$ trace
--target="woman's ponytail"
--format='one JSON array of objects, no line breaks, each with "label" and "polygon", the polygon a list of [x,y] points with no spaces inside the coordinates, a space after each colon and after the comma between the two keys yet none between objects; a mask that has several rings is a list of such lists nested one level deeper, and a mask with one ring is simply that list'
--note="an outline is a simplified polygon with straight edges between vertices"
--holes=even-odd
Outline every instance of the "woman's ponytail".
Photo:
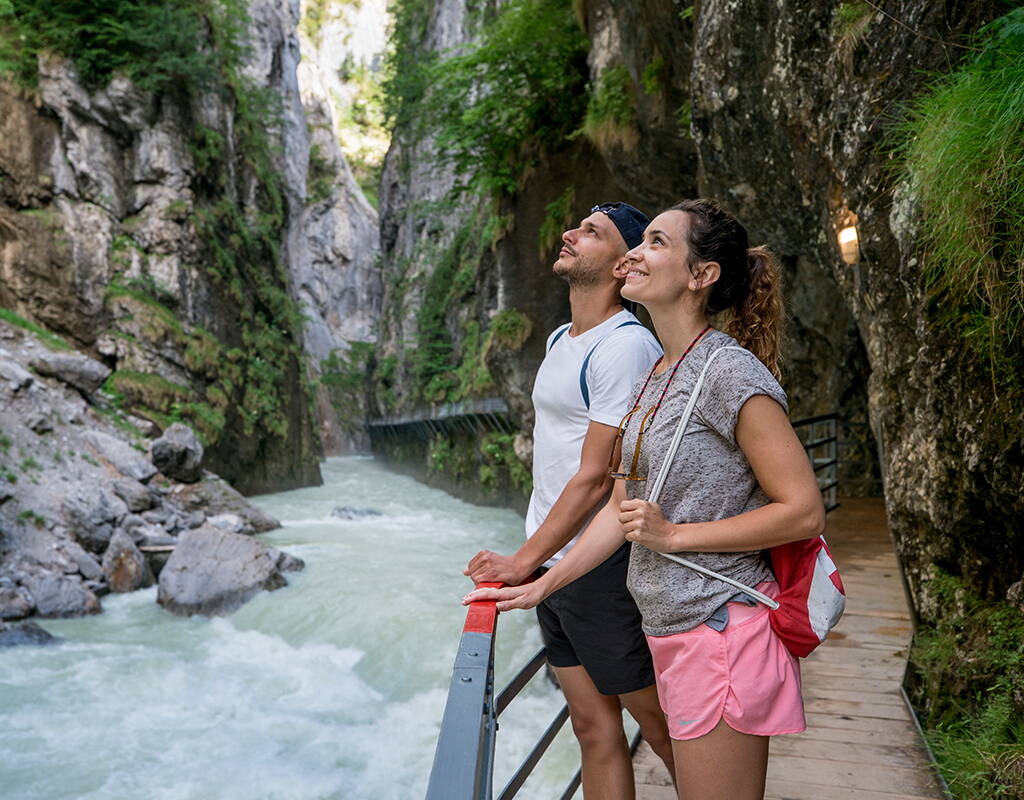
[{"label": "woman's ponytail", "polygon": [[783,316],[781,292],[781,274],[777,261],[766,246],[750,248],[746,229],[713,199],[684,200],[667,210],[685,211],[691,218],[688,234],[689,266],[692,275],[701,263],[718,262],[721,271],[708,296],[705,311],[712,315],[723,313],[729,315],[725,329],[738,343],[756,355],[776,378],[780,377],[780,346]]},{"label": "woman's ponytail", "polygon": [[783,321],[781,287],[781,275],[778,263],[769,249],[765,246],[751,248],[746,251],[747,291],[740,296],[732,309],[732,315],[727,325],[727,331],[742,346],[749,350],[763,362],[777,379],[781,376],[779,367],[780,357],[780,345]]}]

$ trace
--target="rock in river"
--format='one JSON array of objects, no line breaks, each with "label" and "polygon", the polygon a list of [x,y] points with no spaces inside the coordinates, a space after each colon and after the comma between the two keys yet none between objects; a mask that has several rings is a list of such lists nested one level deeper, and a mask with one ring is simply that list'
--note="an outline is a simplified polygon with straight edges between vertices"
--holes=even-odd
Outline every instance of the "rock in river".
[{"label": "rock in river", "polygon": [[198,528],[183,532],[172,555],[160,573],[158,602],[171,612],[183,616],[198,614],[211,616],[230,614],[262,590],[275,590],[288,584],[281,572],[281,554],[249,536],[228,532],[204,525]]}]

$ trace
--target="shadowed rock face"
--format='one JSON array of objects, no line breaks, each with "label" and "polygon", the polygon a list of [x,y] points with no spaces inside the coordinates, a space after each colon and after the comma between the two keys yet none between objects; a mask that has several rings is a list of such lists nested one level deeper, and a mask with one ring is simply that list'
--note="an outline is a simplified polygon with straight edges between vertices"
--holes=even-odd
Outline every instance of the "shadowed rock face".
[{"label": "shadowed rock face", "polygon": [[[966,51],[934,40],[958,43],[1005,8],[993,3],[959,2],[950,7],[922,1],[901,4],[900,15],[920,36],[879,15],[872,18],[862,43],[847,52],[832,39],[832,6],[811,1],[769,5],[751,0],[701,3],[693,62],[694,130],[701,162],[701,192],[728,201],[756,234],[778,250],[788,265],[792,294],[813,296],[820,284],[839,288],[816,313],[805,313],[811,303],[791,304],[801,336],[847,364],[852,353],[852,372],[827,376],[840,398],[861,393],[866,370],[871,425],[883,466],[887,507],[897,548],[919,606],[927,606],[927,582],[933,563],[962,576],[984,596],[1000,599],[1024,571],[1024,532],[1018,523],[1024,508],[1021,411],[994,397],[990,382],[959,356],[959,343],[931,326],[915,230],[914,198],[888,174],[883,141],[887,125],[922,87],[928,71],[946,72]],[[858,216],[863,262],[853,269],[842,262],[832,232],[847,211]]]}]

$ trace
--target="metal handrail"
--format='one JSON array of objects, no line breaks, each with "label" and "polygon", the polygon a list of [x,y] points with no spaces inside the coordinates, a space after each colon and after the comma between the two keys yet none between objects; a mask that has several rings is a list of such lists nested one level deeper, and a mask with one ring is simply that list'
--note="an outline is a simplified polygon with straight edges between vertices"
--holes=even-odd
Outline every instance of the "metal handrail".
[{"label": "metal handrail", "polygon": [[[495,629],[498,615],[494,601],[472,603],[468,610],[456,658],[425,800],[493,800],[492,786],[497,718],[540,669],[546,659],[543,648],[530,658],[495,699],[493,674]],[[794,429],[810,428],[810,441],[801,442],[816,474],[826,472],[818,479],[827,512],[838,506],[838,415],[826,414],[792,422]],[[497,800],[511,800],[526,781],[568,718],[568,707],[564,704],[499,795]],[[569,800],[581,784],[581,770],[577,770],[560,796],[560,800]],[[638,731],[631,741],[631,752],[635,752],[640,740]],[[499,588],[502,583],[480,583],[478,588]],[[822,456],[815,456],[815,450],[826,449]]]}]

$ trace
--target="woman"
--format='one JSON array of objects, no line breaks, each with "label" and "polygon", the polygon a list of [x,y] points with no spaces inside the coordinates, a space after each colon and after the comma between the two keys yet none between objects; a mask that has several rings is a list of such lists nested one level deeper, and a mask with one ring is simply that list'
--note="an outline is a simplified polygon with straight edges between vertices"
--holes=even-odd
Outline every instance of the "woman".
[{"label": "woman", "polygon": [[[622,267],[623,296],[647,307],[666,353],[636,390],[634,410],[623,420],[621,460],[612,496],[565,559],[530,585],[471,592],[463,601],[496,600],[499,611],[533,607],[546,596],[600,564],[627,539],[633,543],[627,583],[639,607],[654,660],[660,701],[669,721],[680,798],[744,800],[763,797],[770,735],[804,730],[798,663],[770,630],[766,609],[727,584],[665,559],[659,552],[676,553],[774,597],[778,590],[761,550],[819,534],[824,528],[824,509],[811,466],[788,420],[785,396],[776,379],[781,316],[778,268],[766,248],[749,248],[746,229],[711,200],[681,202],[655,218]],[[729,349],[714,358],[657,505],[646,499],[698,375],[712,352],[738,343],[746,350]],[[708,316],[727,311],[730,336],[709,326]]]}]

